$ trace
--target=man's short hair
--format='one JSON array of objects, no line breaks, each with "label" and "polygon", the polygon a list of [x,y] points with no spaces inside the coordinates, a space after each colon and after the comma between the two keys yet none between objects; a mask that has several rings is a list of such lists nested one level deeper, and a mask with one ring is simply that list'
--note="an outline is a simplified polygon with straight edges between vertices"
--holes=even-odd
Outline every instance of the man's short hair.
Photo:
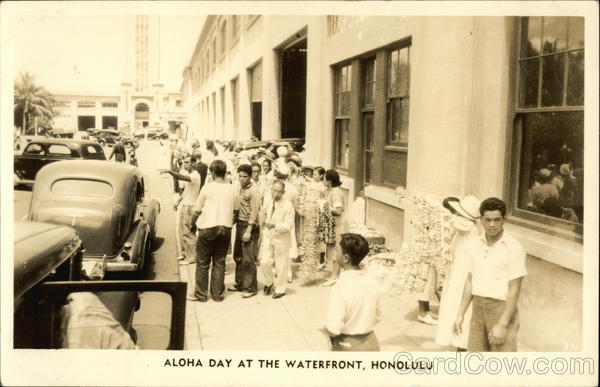
[{"label": "man's short hair", "polygon": [[224,178],[226,174],[227,170],[227,168],[226,163],[222,160],[215,160],[210,164],[210,169],[211,173],[214,173],[217,177]]},{"label": "man's short hair", "polygon": [[319,166],[314,168],[314,172],[315,172],[320,175],[324,175],[326,171],[323,167]]},{"label": "man's short hair", "polygon": [[198,159],[194,156],[196,155],[185,154],[187,155],[184,155],[183,159],[188,158],[189,156],[191,163],[191,164],[195,164],[197,160]]},{"label": "man's short hair", "polygon": [[262,168],[260,164],[256,162],[253,162],[251,165],[251,167],[252,169],[257,168],[259,169],[259,173],[262,169]]},{"label": "man's short hair", "polygon": [[248,174],[248,176],[251,176],[252,172],[252,167],[248,164],[242,164],[238,167],[237,172],[240,173],[238,172],[243,172]]},{"label": "man's short hair", "polygon": [[345,233],[341,235],[340,245],[343,253],[349,255],[352,266],[358,266],[360,263],[369,252],[369,246],[367,240],[362,236],[358,234],[350,233]]},{"label": "man's short hair", "polygon": [[483,216],[486,211],[499,211],[504,218],[506,214],[506,204],[499,198],[492,197],[484,200],[481,204],[479,210],[481,216]]}]

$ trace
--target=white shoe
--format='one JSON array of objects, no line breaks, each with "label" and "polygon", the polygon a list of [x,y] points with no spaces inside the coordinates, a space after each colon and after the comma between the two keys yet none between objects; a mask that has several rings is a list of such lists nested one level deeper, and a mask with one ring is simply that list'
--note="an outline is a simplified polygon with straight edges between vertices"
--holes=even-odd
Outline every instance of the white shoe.
[{"label": "white shoe", "polygon": [[327,286],[327,287],[331,286],[335,284],[337,280],[335,279],[331,279],[322,284],[322,286]]},{"label": "white shoe", "polygon": [[419,321],[425,324],[430,325],[437,325],[438,321],[432,318],[430,314],[428,312],[424,317],[420,315],[417,316]]}]

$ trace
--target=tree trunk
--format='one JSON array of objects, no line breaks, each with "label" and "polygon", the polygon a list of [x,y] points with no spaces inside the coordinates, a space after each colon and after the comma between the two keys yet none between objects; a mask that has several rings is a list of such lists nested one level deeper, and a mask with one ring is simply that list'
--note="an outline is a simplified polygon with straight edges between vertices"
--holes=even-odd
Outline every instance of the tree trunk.
[{"label": "tree trunk", "polygon": [[36,137],[38,134],[37,120],[37,116],[38,115],[34,116],[34,131],[35,131],[34,133]]}]

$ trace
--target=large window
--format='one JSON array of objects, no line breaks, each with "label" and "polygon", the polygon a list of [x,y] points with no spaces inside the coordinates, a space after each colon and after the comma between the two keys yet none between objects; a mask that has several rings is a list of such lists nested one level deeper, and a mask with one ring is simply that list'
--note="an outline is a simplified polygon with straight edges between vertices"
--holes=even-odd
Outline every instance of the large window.
[{"label": "large window", "polygon": [[363,179],[365,183],[371,183],[373,171],[373,145],[374,123],[375,95],[376,77],[375,79],[376,57],[364,59],[362,65],[362,89],[361,108],[362,120],[361,124],[362,128],[363,169]]},{"label": "large window", "polygon": [[231,18],[231,43],[232,47],[239,39],[240,35],[240,16],[238,15],[233,15]]},{"label": "large window", "polygon": [[348,169],[349,165],[350,136],[349,129],[351,106],[351,101],[352,65],[350,64],[338,68],[335,72],[335,87],[334,116],[335,124],[334,135],[335,139],[334,144],[334,151],[335,157],[334,159],[335,167],[344,169]]},{"label": "large window", "polygon": [[223,21],[220,26],[219,31],[219,38],[220,42],[219,47],[219,59],[222,59],[225,55],[226,50],[227,46],[227,22]]},{"label": "large window", "polygon": [[[355,178],[356,190],[362,190],[362,184],[371,184],[395,187],[399,185],[406,186],[409,130],[410,62],[411,37],[391,45],[365,54],[334,68],[335,81],[334,86],[334,167],[344,170]],[[355,77],[351,77],[353,72],[357,73]]]},{"label": "large window", "polygon": [[584,105],[584,17],[527,17],[520,19],[517,66],[515,130],[515,159],[512,176],[514,176],[512,196],[513,214],[544,224],[581,233],[583,220],[583,155],[584,133],[583,117]]},{"label": "large window", "polygon": [[236,134],[237,134],[237,130],[239,126],[239,95],[238,82],[238,78],[234,78],[236,79],[231,80],[231,96],[232,100],[231,107],[232,105],[233,122],[233,126]]},{"label": "large window", "polygon": [[383,171],[384,183],[406,186],[406,168],[399,168],[399,165],[406,165],[407,154],[408,150],[408,137],[410,69],[409,61],[410,47],[401,47],[387,51],[387,77],[386,88],[387,97],[386,116],[386,144],[384,154],[384,166]]}]

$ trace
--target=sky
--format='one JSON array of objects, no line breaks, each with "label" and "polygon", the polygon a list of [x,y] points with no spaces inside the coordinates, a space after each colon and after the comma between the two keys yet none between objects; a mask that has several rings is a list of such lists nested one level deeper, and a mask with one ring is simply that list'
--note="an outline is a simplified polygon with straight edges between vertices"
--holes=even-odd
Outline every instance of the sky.
[{"label": "sky", "polygon": [[[134,15],[58,15],[24,15],[15,20],[15,75],[20,71],[28,71],[34,75],[37,83],[52,92],[118,92],[122,81],[133,80],[129,76],[135,53],[127,47],[128,26],[135,22]],[[165,90],[178,92],[181,85],[183,69],[188,63],[206,16],[198,15],[161,15],[160,20],[161,80],[165,85]]]}]

